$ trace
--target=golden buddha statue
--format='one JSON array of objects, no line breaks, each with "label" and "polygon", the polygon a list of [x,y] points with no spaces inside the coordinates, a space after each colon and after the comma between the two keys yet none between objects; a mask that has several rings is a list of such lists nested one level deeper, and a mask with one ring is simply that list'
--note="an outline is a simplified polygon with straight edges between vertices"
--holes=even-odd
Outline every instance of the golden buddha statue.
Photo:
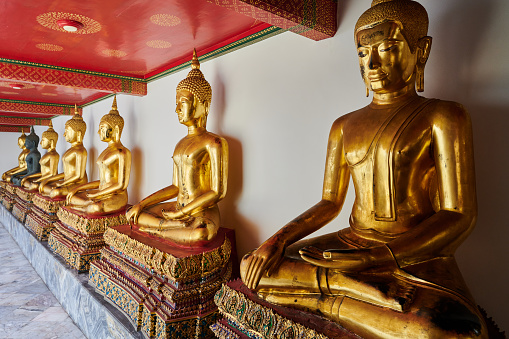
[{"label": "golden buddha statue", "polygon": [[124,120],[119,114],[115,96],[110,112],[102,117],[100,121],[98,135],[99,133],[101,141],[109,143],[107,147],[98,157],[97,162],[99,169],[100,180],[86,183],[73,188],[67,195],[66,200],[66,205],[72,209],[90,214],[106,214],[120,211],[126,207],[128,200],[127,186],[129,182],[131,165],[131,154],[130,150],[123,146],[120,141],[121,135],[124,125]]},{"label": "golden buddha statue", "polygon": [[42,148],[47,150],[46,154],[39,160],[41,172],[26,176],[21,181],[19,185],[29,190],[37,190],[40,182],[48,178],[57,174],[58,169],[59,155],[55,149],[58,139],[58,135],[53,128],[52,122],[50,121],[48,129],[42,133],[40,145],[41,144]]},{"label": "golden buddha statue", "polygon": [[26,157],[30,151],[25,145],[26,136],[24,132],[22,132],[22,134],[18,139],[18,145],[21,150],[22,148],[22,152],[19,154],[18,159],[18,166],[11,169],[7,171],[2,174],[2,180],[7,181],[5,182],[10,182],[12,175],[25,171],[27,168],[26,159],[25,161]]},{"label": "golden buddha statue", "polygon": [[[472,134],[470,117],[463,107],[456,103],[420,97],[415,90],[422,91],[424,83],[423,72],[431,47],[431,38],[427,36],[428,18],[426,10],[417,2],[409,0],[374,0],[371,7],[358,20],[355,30],[355,38],[362,76],[368,89],[375,93],[370,105],[339,118],[333,123],[328,142],[322,200],[288,224],[242,260],[241,275],[243,282],[269,302],[312,312],[324,316],[362,337],[372,338],[415,337],[449,338],[470,337],[487,337],[486,325],[463,279],[455,261],[454,252],[474,228],[477,212]],[[335,233],[299,241],[333,220],[342,209],[351,175],[356,195],[350,218],[350,227]]]},{"label": "golden buddha statue", "polygon": [[[227,184],[228,154],[228,145],[225,139],[206,130],[206,123],[212,96],[211,86],[205,79],[201,71],[198,59],[194,50],[192,62],[192,69],[186,78],[179,83],[176,90],[176,111],[180,123],[188,127],[188,135],[176,145],[173,155],[173,184],[149,196],[131,208],[127,213],[127,219],[131,222],[139,225],[141,231],[158,236],[184,246],[199,246],[208,242],[214,238],[220,226],[220,216],[217,204],[226,194]],[[175,197],[176,201],[164,202]]]},{"label": "golden buddha statue", "polygon": [[82,117],[78,113],[77,107],[75,104],[75,113],[73,117],[65,123],[64,139],[72,145],[63,155],[62,159],[63,165],[63,173],[53,175],[47,178],[43,179],[39,185],[39,193],[50,198],[60,198],[66,196],[75,186],[80,185],[88,181],[86,170],[87,155],[87,151],[83,145],[83,140],[86,130],[86,124]]}]

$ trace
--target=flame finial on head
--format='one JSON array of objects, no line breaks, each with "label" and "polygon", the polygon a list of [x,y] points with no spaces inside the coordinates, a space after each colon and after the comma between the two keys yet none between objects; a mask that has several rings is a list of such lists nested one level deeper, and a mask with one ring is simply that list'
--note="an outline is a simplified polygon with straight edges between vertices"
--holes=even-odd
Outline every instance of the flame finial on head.
[{"label": "flame finial on head", "polygon": [[81,132],[83,138],[86,131],[86,124],[83,119],[81,115],[80,116],[76,103],[73,117],[70,119],[65,123],[65,128],[69,127],[73,129],[73,130],[77,132]]},{"label": "flame finial on head", "polygon": [[58,139],[58,135],[57,132],[53,129],[53,125],[51,119],[48,126],[48,129],[42,133],[42,137],[43,139],[45,138],[49,140],[50,141],[54,141],[55,145]]},{"label": "flame finial on head", "polygon": [[187,90],[191,92],[200,102],[211,102],[212,94],[212,90],[210,85],[205,79],[203,74],[200,69],[200,65],[195,48],[193,51],[193,57],[191,63],[191,70],[188,74],[186,78],[181,81],[178,85],[176,89],[177,91],[182,90]]},{"label": "flame finial on head", "polygon": [[100,121],[100,123],[104,123],[108,124],[111,128],[114,128],[118,126],[120,134],[122,132],[124,125],[124,120],[120,115],[117,106],[116,94],[114,98],[110,112],[102,117]]}]

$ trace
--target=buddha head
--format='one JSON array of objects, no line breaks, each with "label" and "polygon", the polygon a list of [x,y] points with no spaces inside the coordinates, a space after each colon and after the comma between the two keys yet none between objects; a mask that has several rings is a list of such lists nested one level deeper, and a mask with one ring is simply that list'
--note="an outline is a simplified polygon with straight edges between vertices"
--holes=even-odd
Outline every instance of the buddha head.
[{"label": "buddha head", "polygon": [[58,134],[54,131],[53,126],[51,121],[50,120],[48,129],[42,133],[41,140],[41,144],[42,148],[46,149],[55,148],[56,144],[58,140]]},{"label": "buddha head", "polygon": [[24,132],[25,131],[23,131],[21,136],[19,137],[18,138],[18,145],[20,149],[21,149],[25,148],[25,144],[26,136]]},{"label": "buddha head", "polygon": [[25,144],[26,148],[27,148],[32,151],[36,149],[39,142],[39,136],[36,135],[34,129],[33,125],[31,128],[31,133],[27,136],[26,137]]},{"label": "buddha head", "polygon": [[196,123],[197,127],[206,127],[206,121],[210,106],[212,96],[212,92],[210,84],[205,79],[203,74],[200,69],[200,65],[195,49],[194,51],[191,66],[192,68],[186,78],[179,83],[176,89],[177,94],[176,99],[177,104],[176,109],[180,123],[188,126]]},{"label": "buddha head", "polygon": [[101,141],[107,142],[112,141],[119,142],[120,138],[124,125],[124,119],[120,116],[117,107],[116,95],[115,97],[110,112],[102,117],[100,121],[98,134],[99,133]]},{"label": "buddha head", "polygon": [[374,0],[370,8],[361,15],[355,27],[355,41],[357,46],[361,71],[367,90],[371,89],[376,93],[389,93],[399,91],[406,87],[413,87],[417,81],[417,91],[422,92],[424,88],[424,68],[428,58],[431,46],[431,37],[427,37],[428,23],[428,15],[423,6],[413,0]]},{"label": "buddha head", "polygon": [[67,142],[72,143],[76,142],[81,143],[83,140],[86,130],[86,124],[83,119],[79,114],[75,104],[75,114],[71,119],[66,122],[65,127],[64,137]]}]

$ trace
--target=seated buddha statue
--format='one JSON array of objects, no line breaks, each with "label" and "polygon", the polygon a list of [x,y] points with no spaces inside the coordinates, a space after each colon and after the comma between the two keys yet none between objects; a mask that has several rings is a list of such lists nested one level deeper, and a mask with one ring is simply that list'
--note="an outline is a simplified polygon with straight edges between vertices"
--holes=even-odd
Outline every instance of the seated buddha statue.
[{"label": "seated buddha statue", "polygon": [[25,139],[25,146],[29,151],[25,158],[26,165],[26,169],[20,172],[15,173],[11,174],[10,181],[17,186],[20,186],[21,180],[28,176],[38,173],[40,173],[41,169],[40,164],[41,155],[38,149],[39,137],[35,133],[33,126],[32,125],[31,132]]},{"label": "seated buddha statue", "polygon": [[106,214],[120,211],[126,207],[128,199],[127,187],[129,182],[131,163],[131,154],[130,150],[123,146],[120,141],[121,135],[124,125],[124,120],[119,114],[115,96],[111,111],[102,117],[100,121],[98,133],[101,141],[108,143],[107,147],[99,156],[97,160],[100,180],[90,182],[77,186],[70,190],[66,198],[66,205],[72,209],[90,214]]},{"label": "seated buddha statue", "polygon": [[62,158],[63,166],[63,173],[53,175],[42,180],[39,186],[39,193],[50,198],[59,198],[64,197],[76,186],[88,182],[86,170],[87,155],[87,151],[83,145],[83,140],[86,130],[86,124],[79,114],[75,105],[75,113],[73,117],[66,122],[64,136],[65,140],[71,144],[71,147],[64,153]]},{"label": "seated buddha statue", "polygon": [[20,185],[29,190],[37,190],[40,182],[48,178],[57,174],[58,169],[59,155],[55,149],[58,138],[58,134],[54,130],[50,120],[49,128],[41,134],[41,143],[42,148],[47,150],[47,153],[40,158],[40,164],[41,172],[24,177],[21,181]]},{"label": "seated buddha statue", "polygon": [[23,131],[23,133],[18,139],[18,145],[21,150],[22,148],[22,150],[18,157],[18,166],[11,169],[7,171],[2,174],[2,180],[7,181],[5,182],[10,182],[11,177],[12,175],[23,171],[26,170],[26,160],[25,162],[26,155],[30,152],[28,148],[26,148],[25,144],[26,136]]},{"label": "seated buddha statue", "polygon": [[[460,104],[418,96],[424,85],[424,68],[430,52],[432,38],[427,36],[428,18],[426,10],[417,2],[409,0],[374,0],[370,9],[363,13],[357,22],[354,35],[362,76],[368,91],[373,91],[373,100],[368,106],[340,117],[334,122],[329,135],[322,198],[318,203],[286,225],[255,250],[244,257],[241,263],[241,276],[244,283],[269,302],[310,312],[323,316],[362,337],[371,338],[401,337],[458,338],[487,337],[486,325],[459,271],[454,256],[455,251],[473,229],[477,213],[472,133],[470,116]],[[334,233],[302,240],[334,219],[342,209],[351,177],[355,191],[355,199],[347,228]]]},{"label": "seated buddha statue", "polygon": [[[186,78],[179,83],[176,90],[176,111],[180,123],[188,127],[188,135],[178,142],[173,153],[173,184],[154,193],[135,205],[127,212],[126,216],[129,221],[139,226],[141,231],[166,239],[183,246],[199,246],[205,244],[214,238],[220,226],[220,216],[217,204],[225,195],[227,186],[228,146],[225,139],[206,130],[206,123],[212,96],[211,86],[205,79],[201,71],[198,59],[194,50],[192,65],[192,69]],[[175,197],[176,201],[165,202]]]}]

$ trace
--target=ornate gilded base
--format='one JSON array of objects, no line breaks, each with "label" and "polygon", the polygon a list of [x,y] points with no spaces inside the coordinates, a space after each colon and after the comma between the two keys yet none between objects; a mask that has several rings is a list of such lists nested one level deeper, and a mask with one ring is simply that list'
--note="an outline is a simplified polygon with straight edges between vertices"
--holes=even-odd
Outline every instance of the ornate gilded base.
[{"label": "ornate gilded base", "polygon": [[31,213],[26,218],[26,225],[36,236],[41,241],[47,241],[50,233],[55,227],[55,222],[59,221],[57,214],[58,209],[65,203],[65,199],[53,199],[37,194],[33,194],[33,204]]},{"label": "ornate gilded base", "polygon": [[195,248],[183,248],[166,241],[131,228],[126,225],[109,228],[104,237],[108,247],[103,248],[101,260],[92,262],[89,275],[89,283],[110,302],[125,313],[137,330],[141,330],[144,336],[150,338],[211,338],[213,335],[209,328],[219,317],[213,298],[223,282],[230,278],[232,265],[232,244],[234,244],[234,231],[221,228],[216,238],[207,247]]},{"label": "ornate gilded base", "polygon": [[[25,201],[23,197],[31,199],[31,194],[26,194],[27,192],[25,189],[17,188],[16,192],[16,196],[14,199],[14,204],[12,209],[12,213],[20,222],[24,224],[26,217],[31,210],[33,205],[31,200]],[[18,194],[19,190],[22,194]]]},{"label": "ornate gilded base", "polygon": [[13,206],[15,201],[15,196],[16,198],[15,192],[16,186],[13,185],[9,183],[2,181],[3,187],[4,187],[3,191],[2,200],[2,204],[8,211],[12,211]]},{"label": "ornate gilded base", "polygon": [[263,300],[250,290],[238,279],[222,286],[214,298],[216,304],[224,319],[215,323],[211,328],[217,338],[226,339],[253,338],[257,339],[276,338],[305,338],[314,339],[337,338],[359,338],[354,334],[324,318],[305,312],[271,304]]},{"label": "ornate gilded base", "polygon": [[91,261],[100,259],[100,251],[105,245],[103,236],[105,230],[109,227],[125,223],[125,211],[107,215],[95,216],[89,216],[85,214],[79,213],[65,207],[61,207],[57,213],[60,221],[54,223],[55,228],[51,233],[48,239],[48,244],[53,251],[60,256],[73,268],[81,272],[85,272],[89,270]]}]

